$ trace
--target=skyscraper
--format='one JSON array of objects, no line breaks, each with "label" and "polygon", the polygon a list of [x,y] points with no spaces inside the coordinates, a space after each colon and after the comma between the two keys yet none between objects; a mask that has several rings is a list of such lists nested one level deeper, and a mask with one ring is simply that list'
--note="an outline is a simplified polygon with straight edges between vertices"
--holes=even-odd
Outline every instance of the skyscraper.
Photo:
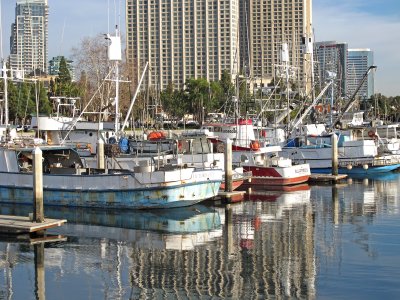
[{"label": "skyscraper", "polygon": [[[354,93],[361,82],[364,75],[368,70],[370,66],[374,65],[373,53],[370,49],[364,48],[362,49],[348,49],[347,81],[347,92],[349,97]],[[367,99],[371,98],[374,94],[374,72],[370,72],[367,79],[362,85],[356,95],[362,99]]]},{"label": "skyscraper", "polygon": [[322,89],[329,76],[329,72],[333,72],[336,76],[335,85],[335,98],[340,97],[345,97],[346,95],[347,62],[348,44],[334,41],[324,41],[315,43],[314,61],[318,62],[315,64],[315,70],[316,78],[320,83]]},{"label": "skyscraper", "polygon": [[239,55],[238,46],[238,4],[239,0],[214,0],[210,1],[188,0],[142,0],[138,1],[126,0],[126,11],[127,57],[134,70],[136,81],[140,76],[142,70],[148,60],[150,68],[147,78],[148,83],[163,90],[171,81],[177,88],[182,88],[186,81],[191,78],[205,78],[209,81],[218,80],[224,70],[228,70],[234,77],[237,72]]},{"label": "skyscraper", "polygon": [[11,27],[10,50],[10,65],[12,69],[23,71],[28,75],[34,71],[47,73],[48,41],[48,0],[16,0],[15,17],[15,21]]},{"label": "skyscraper", "polygon": [[273,79],[276,65],[282,64],[281,51],[284,42],[288,45],[290,65],[298,68],[298,76],[301,81],[301,86],[310,89],[311,63],[311,53],[302,53],[302,44],[307,43],[312,36],[312,0],[243,0],[240,11],[241,25],[249,28],[241,30],[241,41],[246,40],[246,33],[248,33],[247,43],[241,43],[240,50],[242,61],[241,65],[245,65],[249,60],[250,68],[250,74],[257,84],[264,85]]}]

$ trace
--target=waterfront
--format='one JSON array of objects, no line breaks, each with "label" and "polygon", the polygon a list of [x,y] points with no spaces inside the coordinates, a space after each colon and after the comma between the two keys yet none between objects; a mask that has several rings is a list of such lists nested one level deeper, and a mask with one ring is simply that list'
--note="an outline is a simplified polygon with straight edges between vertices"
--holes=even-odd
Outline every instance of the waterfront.
[{"label": "waterfront", "polygon": [[[0,240],[0,262],[3,271],[0,275],[0,299],[237,299],[295,298],[312,299],[395,299],[400,291],[400,228],[399,224],[400,204],[400,173],[389,173],[375,178],[347,180],[335,186],[326,185],[314,186],[300,185],[297,191],[290,192],[253,190],[246,201],[229,205],[207,203],[185,208],[155,211],[125,211],[46,208],[44,213],[49,217],[69,219],[65,226],[48,231],[52,234],[62,235],[60,241],[34,246],[2,236]],[[0,214],[28,215],[32,208],[1,205]],[[43,253],[44,268],[39,262]]]}]

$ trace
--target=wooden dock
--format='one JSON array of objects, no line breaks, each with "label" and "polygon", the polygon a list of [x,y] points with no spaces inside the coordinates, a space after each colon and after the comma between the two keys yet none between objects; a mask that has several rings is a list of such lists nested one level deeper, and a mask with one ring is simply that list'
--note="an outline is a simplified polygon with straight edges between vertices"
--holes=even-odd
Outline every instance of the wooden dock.
[{"label": "wooden dock", "polygon": [[347,176],[346,174],[333,175],[331,174],[311,174],[309,181],[311,183],[335,183],[348,177]]},{"label": "wooden dock", "polygon": [[231,203],[243,201],[244,197],[245,191],[233,191],[231,192],[219,191],[217,196],[218,198],[226,200],[229,203]]},{"label": "wooden dock", "polygon": [[51,228],[62,226],[68,220],[48,219],[47,217],[43,223],[37,223],[32,221],[29,217],[17,216],[4,215],[0,215],[0,232],[5,233],[11,233],[15,234],[26,233],[31,233],[45,230]]}]

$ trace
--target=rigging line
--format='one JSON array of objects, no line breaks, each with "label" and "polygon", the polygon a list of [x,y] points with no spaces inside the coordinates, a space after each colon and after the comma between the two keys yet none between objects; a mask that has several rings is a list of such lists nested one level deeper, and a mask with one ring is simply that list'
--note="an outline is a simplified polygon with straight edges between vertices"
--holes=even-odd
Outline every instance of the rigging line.
[{"label": "rigging line", "polygon": [[107,0],[107,31],[109,34],[110,30],[110,0]]},{"label": "rigging line", "polygon": [[[266,99],[266,101],[264,105],[261,109],[258,115],[257,114],[257,119],[259,119],[261,115],[264,111],[266,108],[266,107],[269,103],[269,102],[276,91],[276,90],[280,83],[282,79],[283,78],[279,78],[279,80],[277,84],[275,84],[274,89],[270,94],[268,99]],[[261,88],[261,96],[263,92]]]},{"label": "rigging line", "polygon": [[62,55],[62,51],[64,39],[64,35],[66,24],[66,20],[64,17],[64,22],[61,36],[61,40],[60,44],[59,55]]},{"label": "rigging line", "polygon": [[118,25],[117,20],[117,16],[118,12],[117,11],[117,7],[116,0],[114,0],[114,24]]},{"label": "rigging line", "polygon": [[3,27],[2,22],[3,24],[2,19],[3,21],[2,12],[2,1],[0,0],[0,49],[1,61],[2,61],[4,57],[3,48]]},{"label": "rigging line", "polygon": [[[103,80],[103,81],[91,98],[84,108],[80,113],[80,114],[76,119],[70,129],[65,136],[61,142],[61,144],[63,144],[70,133],[74,128],[81,117],[95,97],[95,96],[100,90],[104,84],[105,84],[106,80]],[[114,69],[115,68],[111,68],[109,72],[105,78],[109,78],[110,75]]]},{"label": "rigging line", "polygon": [[121,0],[119,0],[118,11],[118,28],[120,31],[121,27],[121,9],[122,5],[121,4]]}]

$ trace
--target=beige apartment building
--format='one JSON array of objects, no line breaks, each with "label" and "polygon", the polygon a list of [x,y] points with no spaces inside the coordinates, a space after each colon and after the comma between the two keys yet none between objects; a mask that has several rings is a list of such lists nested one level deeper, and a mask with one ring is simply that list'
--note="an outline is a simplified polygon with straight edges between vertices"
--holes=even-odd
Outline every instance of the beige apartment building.
[{"label": "beige apartment building", "polygon": [[[255,85],[263,86],[270,82],[274,77],[276,68],[284,63],[281,57],[282,44],[287,43],[289,61],[287,64],[291,66],[295,69],[300,86],[307,90],[311,89],[311,82],[312,68],[311,64],[312,56],[312,0],[242,0],[241,7],[241,19],[247,20],[247,22],[241,22],[242,26],[241,31],[241,45],[240,50],[242,54],[242,58],[241,65],[250,65],[249,73]],[[249,37],[246,42],[245,36]],[[243,24],[248,26],[243,28]]]},{"label": "beige apartment building", "polygon": [[211,1],[193,0],[126,0],[126,9],[127,57],[135,73],[134,80],[138,80],[146,63],[149,62],[149,70],[146,77],[149,84],[161,90],[166,88],[171,81],[176,88],[182,88],[189,78],[205,78],[209,81],[219,80],[223,70],[228,70],[234,77],[237,72],[239,55],[238,46],[238,24],[239,20],[238,9],[238,0],[215,0]]},{"label": "beige apartment building", "polygon": [[126,0],[126,10],[127,56],[135,73],[134,79],[138,80],[147,61],[151,69],[146,78],[150,84],[162,90],[172,81],[175,87],[182,87],[189,78],[205,78],[209,81],[220,79],[222,71],[228,70],[234,79],[238,73],[247,73],[255,84],[263,85],[272,80],[276,66],[282,64],[281,55],[282,43],[287,43],[289,51],[289,64],[297,68],[297,74],[303,86],[310,82],[311,66],[311,54],[304,54],[306,47],[301,46],[306,39],[312,38],[312,0],[147,0]]}]

